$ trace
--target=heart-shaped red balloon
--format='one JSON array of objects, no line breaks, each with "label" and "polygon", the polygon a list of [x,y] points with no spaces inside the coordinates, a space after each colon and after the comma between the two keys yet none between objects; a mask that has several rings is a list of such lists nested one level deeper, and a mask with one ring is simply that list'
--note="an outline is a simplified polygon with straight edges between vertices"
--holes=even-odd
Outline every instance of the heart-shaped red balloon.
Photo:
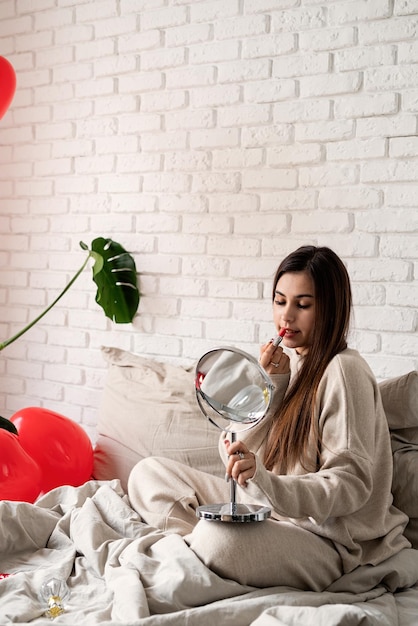
[{"label": "heart-shaped red balloon", "polygon": [[14,69],[10,62],[4,57],[0,56],[0,119],[3,117],[10,105],[14,96],[16,88],[16,77]]},{"label": "heart-shaped red balloon", "polygon": [[24,501],[33,503],[41,491],[41,471],[38,465],[27,453],[20,444],[18,436],[4,429],[0,429],[0,500]]},{"label": "heart-shaped red balloon", "polygon": [[41,470],[41,489],[44,494],[55,487],[64,485],[79,486],[91,479],[93,468],[93,451],[92,444],[85,430],[78,424],[71,419],[47,409],[38,407],[27,407],[16,412],[10,419],[17,428],[19,440],[21,445],[31,458],[35,460]]}]

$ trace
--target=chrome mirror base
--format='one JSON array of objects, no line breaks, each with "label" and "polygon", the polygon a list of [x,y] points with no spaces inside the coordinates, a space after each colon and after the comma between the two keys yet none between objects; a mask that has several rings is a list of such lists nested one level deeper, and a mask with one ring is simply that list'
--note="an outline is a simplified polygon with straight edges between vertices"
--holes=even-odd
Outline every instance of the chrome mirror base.
[{"label": "chrome mirror base", "polygon": [[196,516],[203,520],[229,522],[250,522],[263,521],[267,519],[271,516],[271,511],[268,507],[257,505],[253,505],[237,503],[226,503],[222,504],[211,504],[199,506],[196,511]]}]

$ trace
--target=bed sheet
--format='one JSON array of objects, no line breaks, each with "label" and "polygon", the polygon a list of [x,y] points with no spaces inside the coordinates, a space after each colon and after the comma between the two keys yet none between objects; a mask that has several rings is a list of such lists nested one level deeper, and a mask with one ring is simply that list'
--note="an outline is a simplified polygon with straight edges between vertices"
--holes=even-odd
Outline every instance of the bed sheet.
[{"label": "bed sheet", "polygon": [[257,589],[219,578],[201,562],[179,535],[166,535],[144,524],[130,506],[128,498],[118,481],[91,481],[80,487],[60,487],[40,498],[36,504],[4,501],[0,503],[0,571],[11,574],[0,581],[0,624],[51,624],[51,620],[45,617],[46,604],[40,598],[41,584],[49,578],[56,577],[66,580],[71,592],[64,614],[54,619],[55,624],[121,626],[212,626],[217,623],[227,626],[293,626],[311,624],[318,626],[418,626],[418,550],[406,550],[383,567],[365,568],[338,581],[328,590],[321,593],[304,592],[284,587]]}]

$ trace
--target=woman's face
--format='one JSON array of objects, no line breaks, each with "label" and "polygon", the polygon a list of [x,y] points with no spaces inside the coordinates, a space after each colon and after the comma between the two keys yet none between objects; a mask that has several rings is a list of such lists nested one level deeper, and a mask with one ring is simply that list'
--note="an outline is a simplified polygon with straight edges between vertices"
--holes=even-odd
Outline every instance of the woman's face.
[{"label": "woman's face", "polygon": [[273,308],[273,320],[278,333],[283,328],[287,330],[283,338],[283,344],[289,348],[295,348],[299,354],[306,354],[311,344],[311,340],[314,327],[315,311],[315,298],[313,282],[308,273],[304,272],[288,272],[282,275],[276,284]]}]

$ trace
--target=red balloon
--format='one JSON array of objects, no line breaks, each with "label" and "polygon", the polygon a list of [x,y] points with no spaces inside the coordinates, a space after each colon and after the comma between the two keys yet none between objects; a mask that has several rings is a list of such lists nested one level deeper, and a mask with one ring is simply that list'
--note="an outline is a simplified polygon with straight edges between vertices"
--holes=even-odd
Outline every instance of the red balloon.
[{"label": "red balloon", "polygon": [[4,57],[0,56],[0,119],[3,117],[10,105],[14,96],[16,87],[16,77],[14,69],[10,62]]},{"label": "red balloon", "polygon": [[0,500],[24,501],[33,503],[41,491],[41,470],[35,461],[28,455],[20,444],[18,436],[4,429],[0,429]]},{"label": "red balloon", "polygon": [[29,455],[34,459],[41,469],[41,487],[43,493],[62,485],[79,486],[91,479],[93,468],[93,450],[91,442],[85,430],[78,424],[72,420],[48,409],[36,407],[28,407],[16,412],[10,419],[17,428],[20,444]]}]

